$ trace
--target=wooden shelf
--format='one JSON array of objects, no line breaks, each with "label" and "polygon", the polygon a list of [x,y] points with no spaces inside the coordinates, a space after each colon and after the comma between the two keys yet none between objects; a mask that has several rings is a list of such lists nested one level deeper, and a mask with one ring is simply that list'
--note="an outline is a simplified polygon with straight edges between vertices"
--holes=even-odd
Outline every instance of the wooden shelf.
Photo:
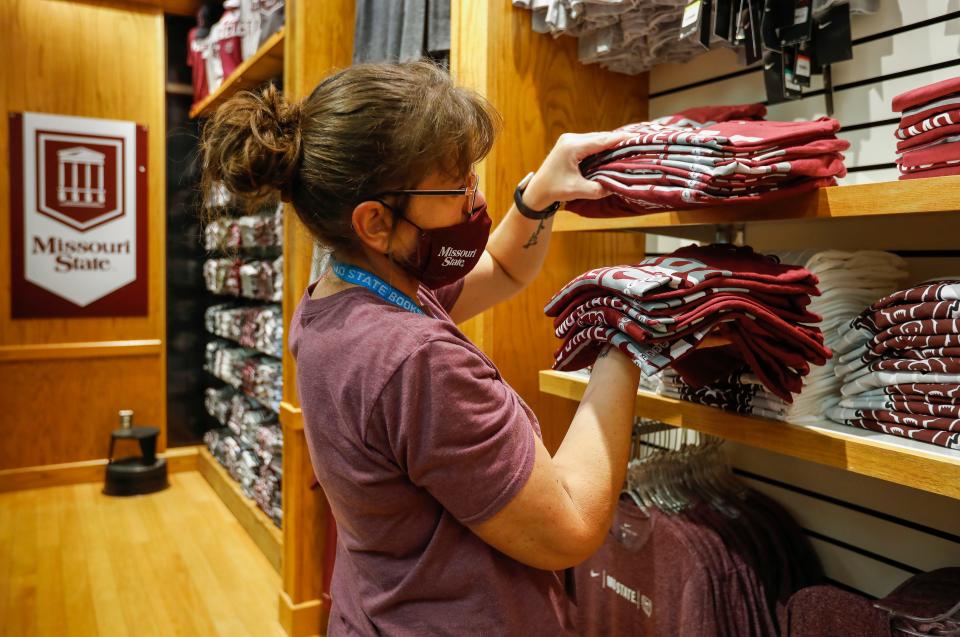
[{"label": "wooden shelf", "polygon": [[[960,499],[960,452],[941,448],[924,443],[827,422],[814,425],[800,425],[758,417],[740,415],[638,390],[636,402],[636,414],[676,426],[688,428],[743,444],[893,482],[926,491]],[[539,373],[540,388],[544,393],[580,401],[590,378],[583,374],[545,370]]]},{"label": "wooden shelf", "polygon": [[276,571],[280,574],[281,566],[283,537],[282,532],[254,501],[245,496],[239,484],[213,456],[206,447],[199,447],[197,462],[200,472],[264,554]]},{"label": "wooden shelf", "polygon": [[823,219],[933,213],[947,213],[960,211],[960,175],[934,178],[867,184],[828,187],[787,200],[770,204],[757,203],[665,211],[633,217],[594,219],[582,217],[566,211],[559,212],[552,228],[556,232],[627,230],[651,231],[659,228],[789,220]]},{"label": "wooden shelf", "polygon": [[222,84],[217,90],[192,107],[189,114],[191,118],[211,116],[219,106],[227,99],[242,90],[255,88],[266,81],[283,73],[284,55],[284,36],[285,30],[281,29],[267,40],[254,55],[243,62]]}]

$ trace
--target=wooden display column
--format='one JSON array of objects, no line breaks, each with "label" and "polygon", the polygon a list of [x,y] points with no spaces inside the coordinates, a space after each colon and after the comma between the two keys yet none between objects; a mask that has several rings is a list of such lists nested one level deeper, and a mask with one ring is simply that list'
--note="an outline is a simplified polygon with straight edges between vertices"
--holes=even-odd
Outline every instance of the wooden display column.
[{"label": "wooden display column", "polygon": [[[326,542],[328,507],[321,490],[309,490],[314,476],[305,440],[299,397],[297,392],[295,363],[287,348],[286,330],[283,351],[283,400],[280,414],[284,439],[282,500],[283,504],[283,529],[282,590],[279,601],[280,621],[288,635],[296,637],[324,634],[329,613],[329,599],[322,587],[327,566],[322,559]],[[304,98],[327,74],[351,64],[355,7],[354,0],[287,0],[284,63],[284,87],[289,99]],[[313,242],[291,207],[287,205],[284,217],[284,325],[288,326],[308,282]]]},{"label": "wooden display column", "polygon": [[[567,37],[557,39],[531,31],[531,12],[514,8],[505,0],[473,0],[452,3],[452,33],[451,70],[457,83],[472,87],[489,99],[504,117],[504,130],[493,151],[480,168],[481,183],[496,223],[509,208],[516,183],[528,172],[536,169],[562,133],[601,131],[647,117],[647,75],[631,77],[580,64],[577,58],[577,39]],[[549,366],[559,342],[553,335],[552,322],[543,315],[543,307],[553,294],[572,278],[597,265],[636,262],[644,255],[644,235],[637,233],[595,233],[554,235],[543,273],[521,294],[463,325],[464,331],[495,361],[505,378],[531,406],[540,420],[546,447],[555,452],[575,412],[575,403],[539,393],[538,370]]]}]

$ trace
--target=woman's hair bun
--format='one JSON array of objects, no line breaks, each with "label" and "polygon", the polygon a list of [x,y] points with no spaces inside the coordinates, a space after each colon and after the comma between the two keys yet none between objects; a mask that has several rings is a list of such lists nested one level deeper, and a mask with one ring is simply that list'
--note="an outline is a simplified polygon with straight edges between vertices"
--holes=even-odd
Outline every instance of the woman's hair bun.
[{"label": "woman's hair bun", "polygon": [[251,203],[262,201],[279,192],[282,199],[289,200],[293,181],[300,163],[302,140],[301,126],[302,108],[299,102],[290,104],[276,86],[270,85],[259,92],[243,91],[232,97],[219,107],[203,129],[200,146],[203,166],[203,189],[208,196],[220,184],[230,193],[242,196]]}]

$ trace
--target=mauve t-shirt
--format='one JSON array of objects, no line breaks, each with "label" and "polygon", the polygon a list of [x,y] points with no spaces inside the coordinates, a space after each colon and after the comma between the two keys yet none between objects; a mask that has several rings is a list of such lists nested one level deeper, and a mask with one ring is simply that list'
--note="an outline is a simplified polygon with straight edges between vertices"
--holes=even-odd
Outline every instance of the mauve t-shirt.
[{"label": "mauve t-shirt", "polygon": [[532,472],[539,425],[532,411],[503,379],[494,364],[462,334],[447,314],[462,290],[462,282],[432,292],[421,288],[419,296],[427,315],[412,314],[385,301],[363,287],[351,288],[321,299],[309,298],[315,284],[309,287],[292,318],[288,343],[297,363],[297,380],[311,462],[337,521],[338,546],[331,586],[333,605],[327,635],[561,635],[572,631],[572,613],[560,574],[528,567],[487,545],[466,526],[490,519],[520,491]]}]

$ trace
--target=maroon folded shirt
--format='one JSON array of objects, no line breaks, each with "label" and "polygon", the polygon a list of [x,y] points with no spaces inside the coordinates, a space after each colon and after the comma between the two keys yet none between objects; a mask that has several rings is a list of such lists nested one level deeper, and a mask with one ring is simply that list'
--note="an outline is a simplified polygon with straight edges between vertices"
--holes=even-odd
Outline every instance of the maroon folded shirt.
[{"label": "maroon folded shirt", "polygon": [[682,144],[699,145],[721,150],[762,152],[773,147],[797,145],[817,139],[835,135],[840,128],[838,120],[823,117],[816,120],[794,122],[736,120],[711,124],[709,128],[693,129],[671,126],[665,126],[644,122],[622,126],[616,131],[625,131],[637,134],[634,138],[618,144],[615,148],[638,144]]},{"label": "maroon folded shirt", "polygon": [[960,77],[954,77],[910,90],[895,96],[892,102],[892,111],[901,112],[915,108],[941,98],[960,92]]},{"label": "maroon folded shirt", "polygon": [[915,414],[934,416],[952,419],[960,419],[960,404],[956,403],[934,402],[927,401],[915,394],[901,395],[897,394],[876,398],[877,402],[882,401],[882,408],[887,410]]},{"label": "maroon folded shirt", "polygon": [[933,114],[911,125],[903,125],[895,131],[896,137],[902,140],[908,139],[929,131],[952,125],[960,124],[960,108],[951,108],[951,109]]},{"label": "maroon folded shirt", "polygon": [[896,358],[919,360],[923,360],[929,358],[960,358],[960,347],[941,347],[939,348],[905,349],[896,351]]},{"label": "maroon folded shirt", "polygon": [[960,174],[960,161],[955,164],[924,170],[919,170],[906,173],[899,174],[899,180],[920,179],[947,176],[952,176]]},{"label": "maroon folded shirt", "polygon": [[[724,197],[753,195],[778,189],[783,186],[790,176],[781,174],[768,176],[761,179],[746,180],[730,179],[716,179],[698,172],[688,173],[676,168],[665,168],[661,170],[645,170],[641,172],[626,173],[604,170],[597,171],[591,174],[590,179],[597,180],[602,177],[611,179],[623,187],[644,186],[663,186],[696,190],[715,197]],[[612,187],[606,186],[607,191],[613,191]]]},{"label": "maroon folded shirt", "polygon": [[781,175],[822,177],[839,176],[845,173],[842,154],[836,153],[796,157],[776,157],[760,161],[738,158],[720,158],[672,153],[643,153],[606,162],[584,169],[584,175],[588,177],[599,171],[612,171],[620,173],[634,173],[646,171],[661,171],[672,167],[686,173],[699,173],[714,180],[721,180],[739,183],[758,183],[758,179],[765,176],[770,177]]},{"label": "maroon folded shirt", "polygon": [[935,373],[960,373],[960,358],[929,358],[921,360],[916,360],[893,358],[883,358],[872,362],[868,366],[870,371],[911,371]]},{"label": "maroon folded shirt", "polygon": [[945,143],[938,143],[947,138],[960,135],[960,124],[948,125],[923,132],[897,142],[897,152],[904,152],[910,149],[915,149],[930,145],[930,149],[936,146],[948,146],[951,144]]},{"label": "maroon folded shirt", "polygon": [[659,118],[654,121],[659,124],[681,126],[697,125],[701,126],[705,124],[733,120],[761,120],[766,116],[767,112],[766,106],[760,102],[748,104],[719,106],[705,106],[686,109],[672,115]]},{"label": "maroon folded shirt", "polygon": [[788,294],[820,294],[815,285],[820,281],[811,272],[799,266],[782,264],[774,257],[760,255],[747,246],[715,245],[706,246],[689,246],[679,249],[668,255],[644,258],[639,264],[596,268],[585,272],[568,283],[548,302],[544,312],[549,316],[558,317],[574,298],[592,290],[598,295],[612,293],[627,299],[635,299],[640,301],[659,300],[685,295],[710,287],[742,287],[749,290],[754,282],[768,285],[759,287],[759,291],[778,294],[778,286],[784,286]]},{"label": "maroon folded shirt", "polygon": [[581,328],[596,325],[605,325],[623,332],[639,343],[649,343],[666,342],[680,336],[685,336],[696,330],[714,327],[717,323],[734,321],[757,324],[743,329],[762,329],[763,332],[784,340],[793,348],[811,352],[810,356],[822,364],[831,354],[830,350],[823,346],[819,330],[789,323],[763,307],[736,300],[728,302],[720,302],[680,317],[677,323],[670,325],[661,331],[648,328],[636,321],[630,313],[602,305],[590,308],[582,306],[570,314],[556,331],[558,337],[563,338],[568,334]]},{"label": "maroon folded shirt", "polygon": [[679,210],[704,206],[757,203],[773,203],[822,188],[836,185],[836,181],[833,177],[828,178],[804,180],[788,187],[776,188],[763,192],[724,197],[711,195],[688,188],[653,185],[626,188],[603,176],[597,176],[591,180],[601,184],[615,195],[596,200],[576,200],[566,203],[565,209],[588,218],[606,218],[639,215],[649,211],[672,209]]},{"label": "maroon folded shirt", "polygon": [[938,430],[932,430],[865,419],[846,420],[846,424],[863,429],[911,439],[952,449],[960,449],[960,433],[954,433]]},{"label": "maroon folded shirt", "polygon": [[902,425],[924,429],[932,429],[950,432],[960,432],[960,420],[941,417],[888,410],[854,409],[857,417],[861,419],[870,420],[890,424]]},{"label": "maroon folded shirt", "polygon": [[[742,311],[747,313],[756,312],[765,315],[775,314],[778,319],[795,323],[815,323],[821,320],[819,316],[810,312],[768,306],[747,295],[721,292],[707,296],[703,296],[688,304],[680,305],[654,313],[643,310],[644,303],[628,301],[616,295],[586,296],[578,303],[570,305],[553,323],[558,337],[562,337],[578,321],[578,317],[587,311],[603,307],[614,309],[622,316],[627,314],[629,318],[654,334],[668,332],[700,319],[710,312]],[[808,330],[809,334],[815,332],[819,334],[818,330]]]},{"label": "maroon folded shirt", "polygon": [[902,170],[907,171],[929,167],[936,167],[952,161],[960,160],[960,141],[933,145],[925,148],[905,151],[897,160],[897,164]]},{"label": "maroon folded shirt", "polygon": [[903,384],[888,385],[882,388],[882,393],[891,396],[905,396],[912,400],[921,400],[941,404],[960,404],[960,386],[953,384],[931,383],[909,383]]},{"label": "maroon folded shirt", "polygon": [[[850,323],[855,327],[863,327],[875,331],[879,331],[874,321],[874,317],[879,311],[891,308],[899,311],[904,306],[943,301],[960,301],[960,280],[944,279],[937,281],[927,282],[908,288],[896,291],[876,301],[866,308],[855,318]],[[888,316],[896,316],[900,314],[891,314]]]},{"label": "maroon folded shirt", "polygon": [[871,315],[865,318],[861,324],[875,331],[885,329],[896,324],[900,324],[916,320],[937,319],[949,319],[960,318],[960,300],[953,300],[935,301],[916,303],[906,303],[880,308]]}]

